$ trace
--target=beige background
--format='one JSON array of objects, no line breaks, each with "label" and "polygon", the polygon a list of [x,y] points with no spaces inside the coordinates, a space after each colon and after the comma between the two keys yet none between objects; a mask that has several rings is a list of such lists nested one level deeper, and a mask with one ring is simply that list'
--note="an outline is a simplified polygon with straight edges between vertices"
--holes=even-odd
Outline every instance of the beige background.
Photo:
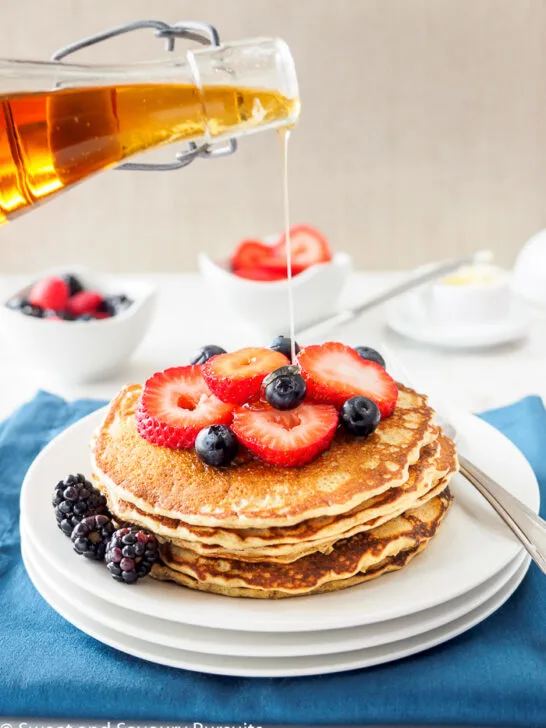
[{"label": "beige background", "polygon": [[[546,2],[542,0],[192,0],[94,0],[58,0],[47,2],[19,0],[3,4],[0,31],[1,57],[47,58],[55,48],[113,24],[150,17],[166,20],[201,19],[216,24],[224,40],[263,35],[280,35],[291,45],[299,75],[303,108],[301,122],[293,136],[290,164],[292,220],[312,222],[323,229],[337,248],[350,250],[361,268],[403,267],[463,251],[491,246],[507,264],[527,237],[546,224]],[[242,236],[264,235],[280,228],[282,219],[279,153],[274,133],[244,139],[236,156],[215,162],[200,161],[186,170],[171,174],[106,173],[0,229],[0,272],[39,269],[52,264],[78,262],[109,270],[182,270],[194,267],[198,249],[225,253]],[[150,58],[163,52],[160,42],[143,33],[86,54],[88,59],[109,60]]]}]

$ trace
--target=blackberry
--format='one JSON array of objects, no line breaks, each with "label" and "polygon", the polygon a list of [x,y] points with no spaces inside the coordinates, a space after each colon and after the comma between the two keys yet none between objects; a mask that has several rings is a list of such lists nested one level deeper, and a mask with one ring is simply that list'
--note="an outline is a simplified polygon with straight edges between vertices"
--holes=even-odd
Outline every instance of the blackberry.
[{"label": "blackberry", "polygon": [[112,536],[108,544],[105,557],[107,567],[113,578],[117,581],[128,584],[135,583],[138,579],[148,575],[153,565],[159,558],[158,543],[154,535],[137,527],[131,526],[118,529]]},{"label": "blackberry", "polygon": [[80,280],[73,274],[67,274],[62,276],[62,278],[68,286],[69,290],[69,296],[73,296],[78,293],[84,290],[84,287]]},{"label": "blackberry", "polygon": [[115,528],[109,517],[105,515],[100,514],[86,517],[73,529],[71,537],[75,552],[90,559],[100,561],[104,559],[107,546]]},{"label": "blackberry", "polygon": [[73,529],[87,516],[102,514],[107,514],[106,498],[81,474],[69,475],[55,486],[52,499],[52,504],[54,508],[58,526],[66,536],[71,536]]}]

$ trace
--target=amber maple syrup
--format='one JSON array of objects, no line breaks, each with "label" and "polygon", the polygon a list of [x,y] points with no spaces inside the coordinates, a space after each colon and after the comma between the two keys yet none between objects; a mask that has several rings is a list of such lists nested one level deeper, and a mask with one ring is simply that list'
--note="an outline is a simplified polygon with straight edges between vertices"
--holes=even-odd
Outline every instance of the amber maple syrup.
[{"label": "amber maple syrup", "polygon": [[0,224],[56,193],[79,182],[95,172],[112,167],[134,154],[171,142],[229,136],[230,128],[243,126],[249,129],[268,123],[281,122],[299,109],[299,100],[269,90],[223,86],[206,86],[200,89],[190,84],[134,84],[125,85],[60,89],[44,92],[20,93],[0,96]]},{"label": "amber maple syrup", "polygon": [[292,364],[296,364],[295,339],[295,319],[292,268],[292,256],[290,228],[289,190],[288,183],[288,145],[291,129],[286,127],[279,130],[278,134],[281,147],[281,151],[283,196],[284,229],[287,265],[288,312],[289,322],[289,333],[291,344],[291,360]]}]

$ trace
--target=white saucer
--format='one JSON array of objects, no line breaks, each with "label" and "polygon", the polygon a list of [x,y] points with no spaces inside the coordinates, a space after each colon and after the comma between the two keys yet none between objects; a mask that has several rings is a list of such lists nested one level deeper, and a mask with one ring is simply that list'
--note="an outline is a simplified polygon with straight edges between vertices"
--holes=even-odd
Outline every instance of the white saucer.
[{"label": "white saucer", "polygon": [[[228,630],[282,632],[313,631],[358,626],[390,620],[439,605],[466,593],[502,571],[521,551],[520,544],[476,491],[460,476],[453,479],[454,505],[429,548],[405,569],[349,589],[321,595],[279,600],[235,599],[182,588],[173,584],[146,580],[133,589],[127,589],[111,579],[106,569],[79,557],[56,525],[51,505],[51,493],[55,483],[70,472],[89,472],[88,442],[105,412],[98,411],[70,427],[45,448],[28,471],[21,493],[21,523],[40,545],[41,555],[69,582],[120,607],[174,622]],[[467,456],[536,511],[539,503],[538,485],[531,467],[517,448],[505,437],[485,422],[471,415],[460,414],[453,419],[460,436],[461,446]]]},{"label": "white saucer", "polygon": [[127,610],[107,602],[72,584],[67,584],[61,574],[42,558],[30,534],[22,529],[21,536],[26,559],[46,586],[66,603],[85,616],[117,632],[158,645],[208,654],[250,657],[287,657],[337,653],[376,646],[412,637],[452,622],[493,597],[518,571],[527,557],[524,551],[502,571],[480,586],[455,599],[438,606],[390,621],[350,628],[309,632],[289,632],[281,633],[220,630],[173,623]]},{"label": "white saucer", "polygon": [[527,335],[529,328],[529,318],[521,306],[514,302],[507,317],[494,322],[484,323],[456,323],[437,321],[427,310],[423,291],[418,290],[401,297],[392,303],[388,310],[387,319],[388,326],[397,333],[409,338],[429,345],[447,348],[468,349],[494,347],[520,340]]},{"label": "white saucer", "polygon": [[417,636],[380,646],[330,655],[322,655],[282,658],[239,657],[203,654],[171,648],[131,637],[109,628],[86,616],[62,598],[57,590],[52,590],[38,574],[27,552],[22,550],[28,574],[36,587],[52,608],[79,629],[103,643],[129,654],[155,663],[188,670],[214,674],[247,677],[289,677],[332,673],[373,666],[405,657],[422,651],[446,641],[466,631],[483,620],[499,608],[511,595],[521,582],[527,571],[529,564],[528,558],[510,581],[485,603],[463,616],[446,625]]}]

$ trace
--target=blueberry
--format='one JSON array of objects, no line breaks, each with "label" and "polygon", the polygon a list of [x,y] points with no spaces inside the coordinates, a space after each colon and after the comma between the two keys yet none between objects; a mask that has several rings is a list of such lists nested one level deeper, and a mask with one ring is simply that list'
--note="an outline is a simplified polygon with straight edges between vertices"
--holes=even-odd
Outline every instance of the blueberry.
[{"label": "blueberry", "polygon": [[380,412],[374,401],[362,396],[355,396],[345,401],[341,408],[340,415],[340,423],[350,434],[362,437],[370,435],[376,428],[380,421]]},{"label": "blueberry", "polygon": [[282,367],[274,371],[267,376],[263,383],[265,397],[268,403],[277,410],[291,410],[298,406],[303,400],[306,394],[306,384],[297,366],[291,365]]},{"label": "blueberry", "polygon": [[97,311],[102,313],[106,313],[110,316],[114,316],[125,310],[132,305],[133,301],[124,294],[109,295],[105,297],[98,306]]},{"label": "blueberry", "polygon": [[82,315],[77,317],[77,320],[80,321],[90,321],[95,320],[95,317],[91,314],[84,314]]},{"label": "blueberry", "polygon": [[20,297],[15,297],[10,299],[5,303],[6,307],[12,310],[21,310],[24,306],[29,305],[28,300]]},{"label": "blueberry", "polygon": [[221,354],[227,353],[225,349],[215,345],[207,345],[202,347],[194,353],[190,360],[190,364],[195,365],[202,364],[209,360],[212,357]]},{"label": "blueberry", "polygon": [[28,316],[40,318],[43,317],[43,310],[40,306],[35,306],[29,303],[27,303],[21,307],[20,312]]},{"label": "blueberry", "polygon": [[217,467],[225,466],[229,465],[237,454],[239,445],[237,438],[231,429],[225,425],[212,425],[201,430],[196,438],[195,447],[196,452],[202,461],[209,465]]},{"label": "blueberry", "polygon": [[128,584],[132,584],[149,573],[153,565],[157,561],[159,556],[158,543],[154,535],[133,525],[132,527],[124,527],[114,532],[109,541],[105,556],[106,565],[112,577],[117,581]]},{"label": "blueberry", "polygon": [[113,316],[117,313],[113,301],[110,299],[113,297],[106,297],[98,304],[97,311],[99,312],[108,314],[109,316]]},{"label": "blueberry", "polygon": [[386,367],[385,361],[381,354],[374,349],[370,347],[362,346],[356,346],[355,350],[359,355],[362,359],[372,361],[377,363],[384,368]]},{"label": "blueberry", "polygon": [[[282,335],[275,338],[269,347],[271,349],[279,352],[285,355],[287,358],[291,359],[291,339]],[[295,344],[295,354],[299,353],[300,347],[296,341]]]},{"label": "blueberry", "polygon": [[62,276],[62,278],[68,286],[69,290],[69,296],[72,296],[84,290],[84,286],[76,276],[72,274],[67,274]]}]

